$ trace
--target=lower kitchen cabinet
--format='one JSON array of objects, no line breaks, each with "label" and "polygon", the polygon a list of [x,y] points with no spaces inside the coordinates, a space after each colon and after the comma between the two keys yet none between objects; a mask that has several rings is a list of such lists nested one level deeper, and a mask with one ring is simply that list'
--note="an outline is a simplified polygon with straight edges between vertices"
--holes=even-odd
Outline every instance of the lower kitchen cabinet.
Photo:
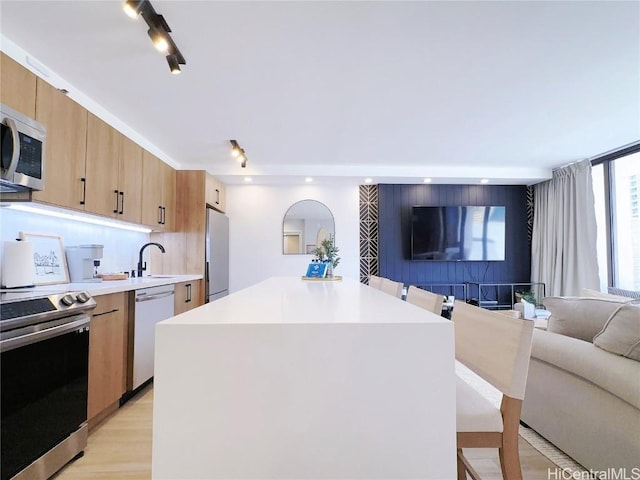
[{"label": "lower kitchen cabinet", "polygon": [[128,294],[123,292],[93,297],[98,304],[92,315],[90,326],[89,349],[88,408],[88,416],[90,428],[118,408],[120,399],[126,389],[126,367],[128,319]]},{"label": "lower kitchen cabinet", "polygon": [[196,280],[177,284],[176,283],[175,294],[175,302],[174,311],[175,315],[183,313],[201,305],[202,305],[202,280]]}]

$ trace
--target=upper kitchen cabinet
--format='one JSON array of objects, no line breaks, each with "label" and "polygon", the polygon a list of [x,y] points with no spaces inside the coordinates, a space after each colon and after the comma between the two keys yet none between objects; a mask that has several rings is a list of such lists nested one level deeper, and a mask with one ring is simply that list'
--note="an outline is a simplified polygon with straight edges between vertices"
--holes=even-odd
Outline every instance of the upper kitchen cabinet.
[{"label": "upper kitchen cabinet", "polygon": [[93,114],[88,113],[87,137],[85,201],[85,210],[89,212],[138,223],[141,221],[142,153],[142,149],[119,132]]},{"label": "upper kitchen cabinet", "polygon": [[5,54],[0,52],[0,102],[26,115],[30,118],[35,118],[36,114],[36,82],[37,76]]},{"label": "upper kitchen cabinet", "polygon": [[224,184],[216,178],[208,174],[206,175],[206,203],[213,208],[224,213],[226,210],[226,192]]},{"label": "upper kitchen cabinet", "polygon": [[119,211],[120,203],[118,185],[118,173],[120,161],[121,147],[120,139],[116,134],[116,130],[93,114],[88,113],[86,169],[85,202],[85,209],[90,212],[112,217]]},{"label": "upper kitchen cabinet", "polygon": [[174,229],[175,225],[175,214],[176,178],[174,169],[146,150],[143,153],[143,177],[144,179],[142,191],[142,223],[149,226],[155,230],[165,231],[170,231]]},{"label": "upper kitchen cabinet", "polygon": [[143,152],[143,148],[128,138],[118,133],[121,137],[121,153],[120,157],[118,186],[120,207],[118,211],[117,217],[122,220],[134,223],[141,223],[142,219],[142,194],[143,176],[142,178],[143,166],[142,160]]},{"label": "upper kitchen cabinet", "polygon": [[47,141],[45,171],[45,189],[41,191],[33,191],[33,200],[59,206],[84,210],[84,188],[87,129],[87,110],[49,84],[38,78],[37,83],[37,97],[35,118],[47,127]]},{"label": "upper kitchen cabinet", "polygon": [[164,229],[168,231],[172,231],[175,229],[176,205],[176,171],[170,166],[163,162],[163,167],[164,171],[163,178],[163,193],[164,221]]}]

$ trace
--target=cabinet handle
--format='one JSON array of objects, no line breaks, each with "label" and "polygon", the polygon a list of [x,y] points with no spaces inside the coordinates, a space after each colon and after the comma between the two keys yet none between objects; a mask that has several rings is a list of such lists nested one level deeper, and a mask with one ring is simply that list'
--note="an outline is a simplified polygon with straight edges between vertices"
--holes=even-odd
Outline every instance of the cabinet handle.
[{"label": "cabinet handle", "polygon": [[186,284],[187,294],[187,298],[185,302],[186,303],[187,303],[191,302],[192,298],[191,297],[191,284]]},{"label": "cabinet handle", "polygon": [[119,192],[118,190],[114,190],[115,196],[115,208],[112,212],[117,214],[119,209]]},{"label": "cabinet handle", "polygon": [[120,209],[118,213],[121,214],[125,213],[124,212],[124,192],[122,191],[119,192],[121,203]]},{"label": "cabinet handle", "polygon": [[161,223],[164,225],[166,222],[166,209],[165,207],[161,207],[162,211],[162,219]]},{"label": "cabinet handle", "polygon": [[160,206],[158,206],[158,224],[162,224],[162,207]]},{"label": "cabinet handle", "polygon": [[215,200],[216,205],[219,205],[220,201],[220,190],[216,188],[216,202]]},{"label": "cabinet handle", "polygon": [[82,198],[82,199],[80,202],[81,205],[85,205],[86,197],[86,179],[87,178],[83,177],[79,180],[81,180],[83,189]]}]

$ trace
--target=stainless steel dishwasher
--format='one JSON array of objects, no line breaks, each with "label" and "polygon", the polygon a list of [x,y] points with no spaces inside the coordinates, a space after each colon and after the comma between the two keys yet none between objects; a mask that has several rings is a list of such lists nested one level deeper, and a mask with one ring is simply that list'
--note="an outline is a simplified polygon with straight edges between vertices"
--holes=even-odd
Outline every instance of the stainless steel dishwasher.
[{"label": "stainless steel dishwasher", "polygon": [[134,390],[154,376],[154,368],[155,327],[158,322],[174,316],[174,285],[164,285],[136,290],[135,300],[133,368],[133,386]]}]

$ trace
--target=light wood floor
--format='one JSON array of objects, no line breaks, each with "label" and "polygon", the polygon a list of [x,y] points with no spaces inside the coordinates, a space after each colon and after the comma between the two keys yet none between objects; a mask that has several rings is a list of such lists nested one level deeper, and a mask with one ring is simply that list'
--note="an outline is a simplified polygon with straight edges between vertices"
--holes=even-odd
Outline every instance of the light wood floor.
[{"label": "light wood floor", "polygon": [[[56,480],[149,480],[151,476],[152,410],[153,404],[153,388],[149,387],[130,400],[111,417],[91,433],[84,456],[72,462],[52,478]],[[548,469],[555,470],[555,465],[539,453],[520,437],[520,453],[524,480],[549,480]],[[496,449],[474,449],[464,452],[484,480],[502,480]]]}]

